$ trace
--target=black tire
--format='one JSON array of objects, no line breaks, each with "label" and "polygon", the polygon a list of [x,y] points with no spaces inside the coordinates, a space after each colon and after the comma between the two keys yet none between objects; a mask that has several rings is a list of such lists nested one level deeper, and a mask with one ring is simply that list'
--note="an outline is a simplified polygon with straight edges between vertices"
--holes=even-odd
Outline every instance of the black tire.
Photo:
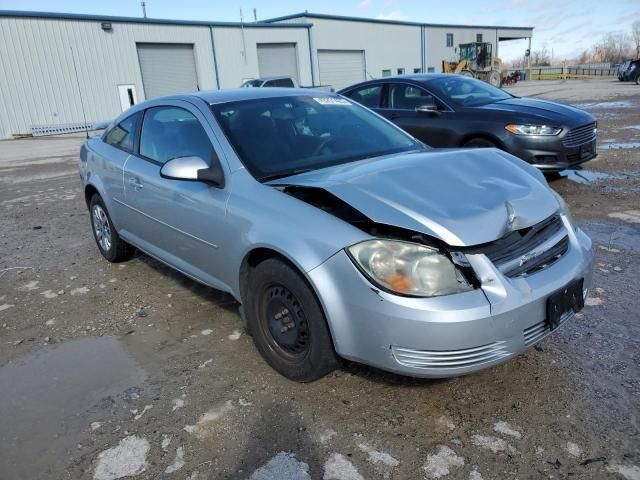
[{"label": "black tire", "polygon": [[490,140],[483,138],[472,138],[464,143],[462,146],[465,148],[497,148],[496,144]]},{"label": "black tire", "polygon": [[128,260],[135,254],[135,248],[120,238],[112,222],[103,200],[98,194],[94,194],[89,204],[90,218],[93,235],[99,250],[105,259],[114,263]]},{"label": "black tire", "polygon": [[636,85],[640,85],[640,75],[637,75],[635,81]]},{"label": "black tire", "polygon": [[291,265],[272,257],[257,265],[249,276],[245,304],[248,329],[259,352],[271,367],[287,378],[300,382],[309,382],[321,378],[339,366],[339,360],[334,350],[329,331],[322,308],[308,283]]}]

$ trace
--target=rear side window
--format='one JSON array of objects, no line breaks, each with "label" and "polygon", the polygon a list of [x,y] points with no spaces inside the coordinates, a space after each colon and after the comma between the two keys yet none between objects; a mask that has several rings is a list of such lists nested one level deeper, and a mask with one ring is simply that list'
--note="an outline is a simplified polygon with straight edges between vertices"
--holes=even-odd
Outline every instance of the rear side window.
[{"label": "rear side window", "polygon": [[197,156],[209,163],[213,153],[213,147],[205,131],[200,122],[193,114],[186,110],[178,107],[155,107],[148,109],[145,113],[141,132],[140,145],[140,155],[162,164],[174,158],[189,156]]},{"label": "rear side window", "polygon": [[134,147],[135,131],[139,116],[139,112],[128,117],[111,129],[106,135],[104,139],[105,142],[117,148],[130,152],[132,152]]},{"label": "rear side window", "polygon": [[276,79],[265,82],[264,87],[294,87],[293,81],[289,78],[283,78],[281,79]]},{"label": "rear side window", "polygon": [[382,89],[382,85],[376,85],[353,90],[345,94],[346,96],[359,103],[369,108],[380,108],[380,102]]}]

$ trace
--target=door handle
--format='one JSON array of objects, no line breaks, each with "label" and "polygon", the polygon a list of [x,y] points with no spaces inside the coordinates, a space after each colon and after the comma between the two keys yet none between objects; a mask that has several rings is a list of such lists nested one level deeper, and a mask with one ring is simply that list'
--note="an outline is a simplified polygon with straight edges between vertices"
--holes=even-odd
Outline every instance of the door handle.
[{"label": "door handle", "polygon": [[142,185],[137,177],[130,177],[129,180],[129,185],[132,187],[137,191],[141,190],[143,187],[143,183]]}]

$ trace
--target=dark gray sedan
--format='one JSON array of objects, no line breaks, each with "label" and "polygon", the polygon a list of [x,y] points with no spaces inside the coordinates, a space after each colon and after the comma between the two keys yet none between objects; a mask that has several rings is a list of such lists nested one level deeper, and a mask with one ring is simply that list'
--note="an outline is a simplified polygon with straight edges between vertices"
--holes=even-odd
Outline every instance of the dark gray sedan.
[{"label": "dark gray sedan", "polygon": [[576,166],[596,157],[597,120],[587,112],[571,106],[544,100],[516,97],[487,83],[464,76],[447,74],[418,74],[384,78],[361,83],[338,92],[364,105],[390,120],[415,137],[432,147],[496,147],[506,151],[545,171],[553,172]]}]

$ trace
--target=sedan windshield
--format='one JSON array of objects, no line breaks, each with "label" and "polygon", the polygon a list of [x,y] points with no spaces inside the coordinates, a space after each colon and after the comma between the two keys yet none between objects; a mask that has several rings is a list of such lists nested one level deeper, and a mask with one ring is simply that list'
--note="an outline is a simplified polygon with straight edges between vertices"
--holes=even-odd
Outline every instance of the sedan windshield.
[{"label": "sedan windshield", "polygon": [[425,149],[423,145],[361,106],[338,96],[315,96],[305,95],[249,100],[213,105],[212,109],[225,134],[245,166],[254,177],[263,181],[302,172],[388,154]]},{"label": "sedan windshield", "polygon": [[429,82],[429,86],[444,97],[461,106],[477,106],[484,105],[512,98],[514,97],[502,90],[482,81],[468,77],[451,75],[453,76],[444,76]]}]

